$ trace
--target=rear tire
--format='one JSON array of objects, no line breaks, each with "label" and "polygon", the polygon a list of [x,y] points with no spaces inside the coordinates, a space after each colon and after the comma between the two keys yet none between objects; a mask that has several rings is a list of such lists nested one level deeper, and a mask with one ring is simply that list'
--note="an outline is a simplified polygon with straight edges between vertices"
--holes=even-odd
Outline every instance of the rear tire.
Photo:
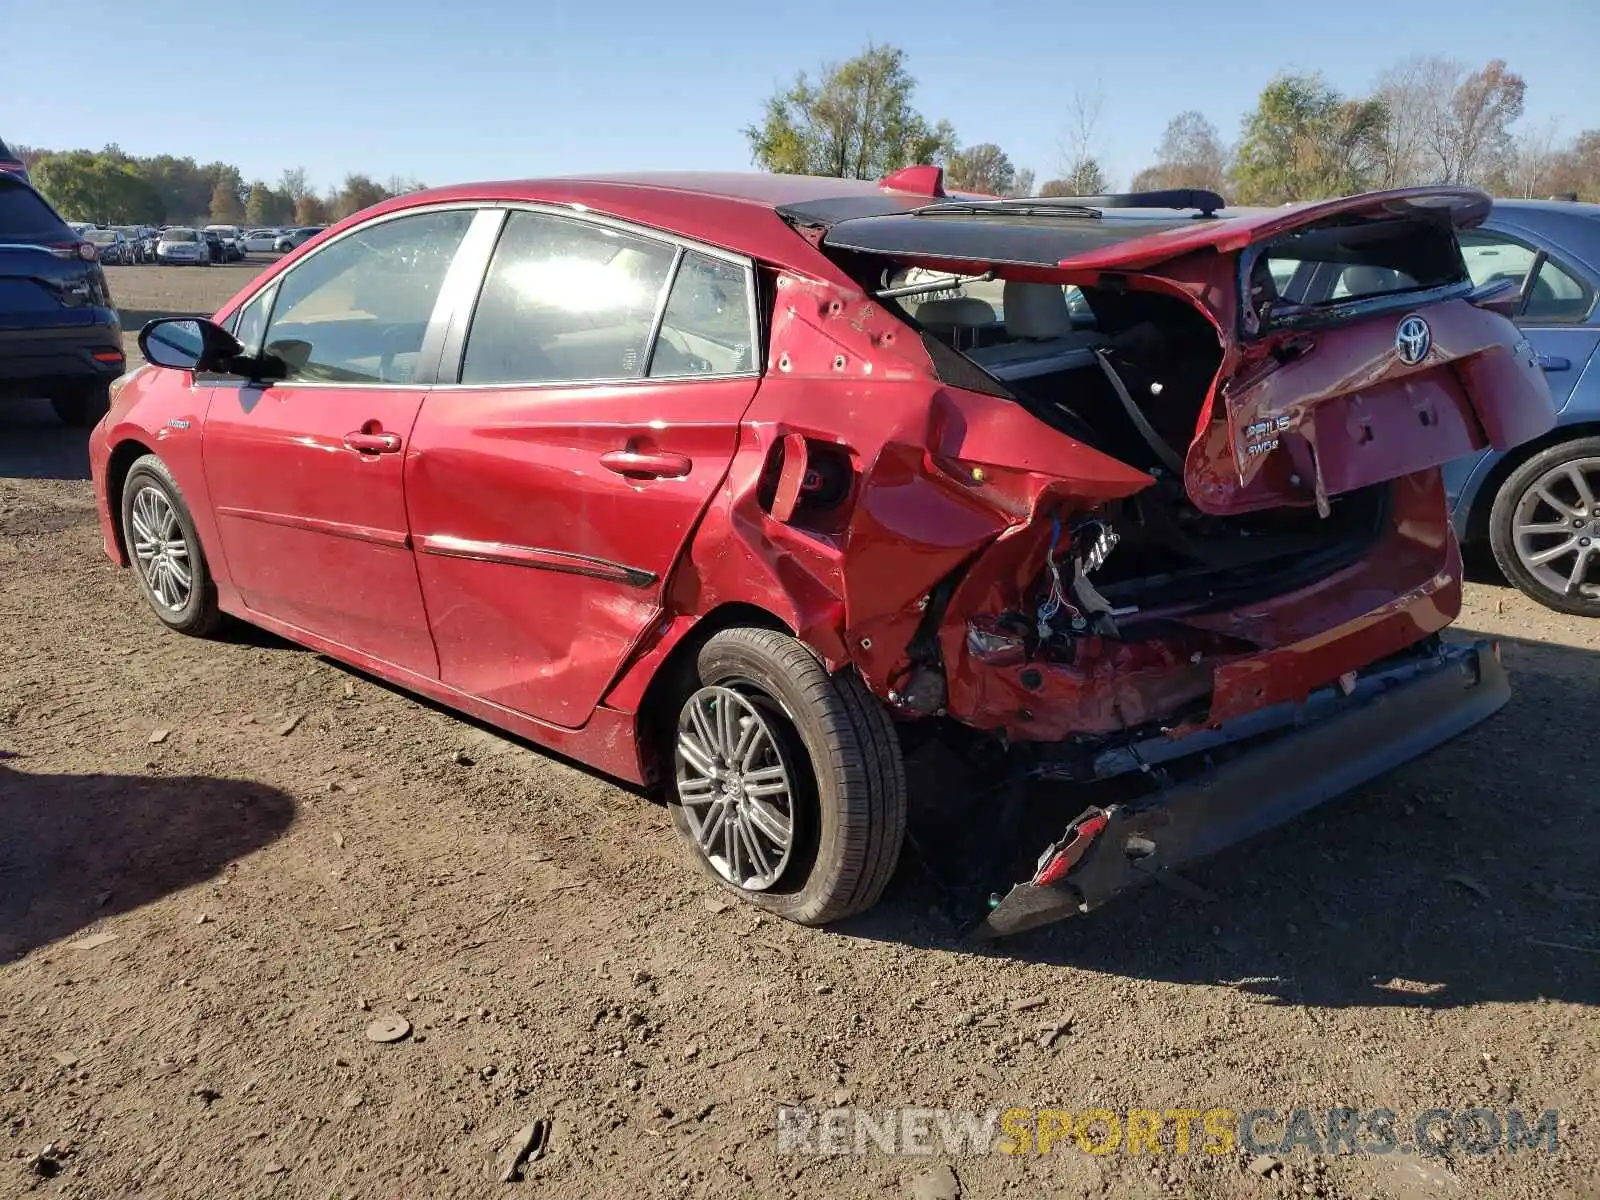
[{"label": "rear tire", "polygon": [[[1559,612],[1586,617],[1600,617],[1600,437],[1587,437],[1561,443],[1539,452],[1512,472],[1497,492],[1489,518],[1489,540],[1496,562],[1509,582],[1542,605]],[[1567,592],[1564,585],[1575,573],[1590,592]],[[1562,550],[1542,563],[1529,560]]]},{"label": "rear tire", "polygon": [[125,481],[121,501],[123,541],[146,601],[157,617],[170,629],[191,636],[204,637],[215,631],[221,617],[215,586],[186,501],[164,462],[153,453],[135,460]]},{"label": "rear tire", "polygon": [[904,764],[896,733],[885,709],[850,668],[832,676],[806,645],[788,634],[760,628],[732,628],[715,633],[700,650],[693,679],[678,700],[674,735],[674,779],[667,787],[674,826],[698,865],[738,898],[799,924],[821,925],[865,911],[878,901],[897,864],[905,834],[907,807]]},{"label": "rear tire", "polygon": [[60,390],[51,397],[51,404],[58,418],[66,425],[79,428],[90,428],[99,422],[109,409],[109,388],[105,383]]}]

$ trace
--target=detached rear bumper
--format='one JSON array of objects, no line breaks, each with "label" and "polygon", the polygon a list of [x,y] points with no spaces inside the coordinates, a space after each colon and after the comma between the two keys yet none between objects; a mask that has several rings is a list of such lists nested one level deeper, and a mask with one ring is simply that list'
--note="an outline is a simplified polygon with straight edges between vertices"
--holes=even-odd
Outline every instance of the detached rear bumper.
[{"label": "detached rear bumper", "polygon": [[[1181,784],[1129,803],[1088,810],[1042,855],[1034,880],[1014,886],[973,933],[989,939],[1034,928],[1099,906],[1115,894],[1271,828],[1423,754],[1493,715],[1510,699],[1509,682],[1491,642],[1446,646],[1437,657],[1367,671],[1348,696],[1329,688],[1283,715],[1287,732]],[[1194,735],[1196,753],[1264,731],[1244,717],[1236,725]]]}]

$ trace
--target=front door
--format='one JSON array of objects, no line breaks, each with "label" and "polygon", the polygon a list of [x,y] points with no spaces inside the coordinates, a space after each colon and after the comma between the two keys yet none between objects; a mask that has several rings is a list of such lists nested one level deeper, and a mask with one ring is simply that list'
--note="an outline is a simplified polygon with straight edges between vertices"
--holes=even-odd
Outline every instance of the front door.
[{"label": "front door", "polygon": [[569,728],[584,724],[631,647],[658,615],[672,564],[727,471],[757,379],[750,266],[741,259],[596,222],[519,209],[508,215],[461,351],[446,345],[440,376],[460,380],[431,390],[416,425],[407,464],[406,492],[417,563],[444,683],[535,718]]},{"label": "front door", "polygon": [[403,485],[403,463],[431,373],[426,351],[436,360],[443,328],[432,320],[447,270],[474,214],[460,208],[417,212],[359,227],[296,266],[240,312],[239,339],[286,377],[263,385],[217,381],[203,434],[205,466],[229,576],[249,609],[327,641],[404,669],[436,678],[437,664],[411,552]]}]

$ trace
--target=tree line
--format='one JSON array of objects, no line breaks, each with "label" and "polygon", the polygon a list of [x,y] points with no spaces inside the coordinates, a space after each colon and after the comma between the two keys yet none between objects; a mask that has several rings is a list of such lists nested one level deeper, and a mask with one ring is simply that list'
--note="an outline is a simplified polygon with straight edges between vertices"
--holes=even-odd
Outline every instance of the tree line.
[{"label": "tree line", "polygon": [[[1235,204],[1270,205],[1415,184],[1467,184],[1507,197],[1562,196],[1600,202],[1600,127],[1562,140],[1553,124],[1528,129],[1523,121],[1527,83],[1498,59],[1476,69],[1445,56],[1418,56],[1399,61],[1378,76],[1367,96],[1347,96],[1316,73],[1281,73],[1268,82],[1230,142],[1201,111],[1181,112],[1168,123],[1151,162],[1128,182],[1131,190],[1192,186],[1218,191]],[[767,100],[759,120],[743,130],[756,165],[770,171],[875,179],[906,165],[929,161],[944,165],[950,187],[1005,196],[1097,195],[1112,190],[1115,183],[1102,168],[1101,93],[1077,91],[1064,100],[1062,145],[1056,172],[1037,186],[1035,171],[1017,166],[997,142],[962,146],[950,121],[929,119],[912,104],[916,84],[903,51],[891,46],[869,46],[853,59],[824,65],[815,76],[803,72]]]},{"label": "tree line", "polygon": [[342,183],[318,194],[301,168],[286,169],[275,184],[258,179],[247,182],[236,165],[220,162],[197,164],[193,158],[168,155],[132,156],[113,143],[99,151],[81,150],[59,151],[22,147],[16,149],[37,188],[69,219],[109,224],[229,224],[253,226],[319,225],[334,221],[392,196],[421,188],[423,184],[395,177],[382,184],[362,173],[347,174]]}]

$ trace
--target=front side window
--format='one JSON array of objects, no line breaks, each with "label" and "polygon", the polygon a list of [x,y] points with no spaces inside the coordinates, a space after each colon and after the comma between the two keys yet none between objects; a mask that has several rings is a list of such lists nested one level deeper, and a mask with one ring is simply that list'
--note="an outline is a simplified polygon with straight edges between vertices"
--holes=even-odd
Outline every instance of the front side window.
[{"label": "front side window", "polygon": [[278,361],[284,379],[309,382],[408,383],[413,379],[427,327],[447,271],[474,214],[467,209],[414,213],[356,230],[311,256],[281,279],[265,334],[262,355]]},{"label": "front side window", "polygon": [[1519,289],[1536,259],[1536,252],[1528,246],[1492,234],[1480,232],[1463,232],[1460,236],[1463,257],[1470,277],[1476,287],[1494,283],[1514,283]]},{"label": "front side window", "polygon": [[649,369],[650,377],[671,377],[738,374],[752,370],[753,352],[747,268],[697,252],[686,252],[675,275]]},{"label": "front side window", "polygon": [[1576,323],[1585,320],[1593,304],[1593,293],[1586,284],[1563,269],[1547,257],[1541,264],[1533,279],[1521,317],[1526,321],[1538,323]]},{"label": "front side window", "polygon": [[535,384],[639,378],[644,372],[650,336],[676,254],[670,245],[596,224],[548,214],[514,210],[509,216],[486,274],[467,339],[460,377],[462,384]]},{"label": "front side window", "polygon": [[[1524,243],[1488,231],[1471,231],[1460,234],[1463,256],[1474,284],[1511,283],[1524,291],[1524,301],[1517,319],[1538,323],[1575,323],[1586,319],[1595,298],[1588,285],[1555,262]],[[1537,268],[1530,285],[1528,275]]]}]

